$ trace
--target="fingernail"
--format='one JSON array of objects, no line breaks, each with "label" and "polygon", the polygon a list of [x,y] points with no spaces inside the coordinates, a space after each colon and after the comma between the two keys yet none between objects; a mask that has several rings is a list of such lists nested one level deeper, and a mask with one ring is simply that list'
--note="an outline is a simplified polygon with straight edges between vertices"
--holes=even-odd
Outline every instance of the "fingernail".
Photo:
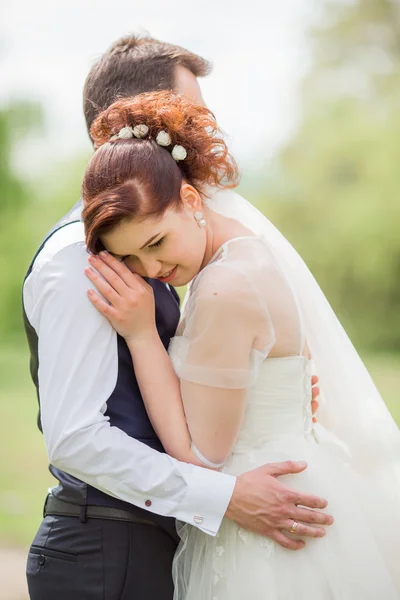
[{"label": "fingernail", "polygon": [[95,262],[97,259],[97,257],[93,255],[90,255],[88,260],[91,262]]},{"label": "fingernail", "polygon": [[104,250],[100,252],[100,256],[104,257],[108,256],[108,252]]},{"label": "fingernail", "polygon": [[298,461],[299,466],[304,467],[308,466],[307,465],[307,462],[305,461]]},{"label": "fingernail", "polygon": [[88,293],[88,295],[92,296],[94,293],[95,292],[91,289],[89,289],[87,293]]},{"label": "fingernail", "polygon": [[90,274],[94,273],[94,271],[91,267],[87,267],[86,269],[85,267],[85,273]]}]

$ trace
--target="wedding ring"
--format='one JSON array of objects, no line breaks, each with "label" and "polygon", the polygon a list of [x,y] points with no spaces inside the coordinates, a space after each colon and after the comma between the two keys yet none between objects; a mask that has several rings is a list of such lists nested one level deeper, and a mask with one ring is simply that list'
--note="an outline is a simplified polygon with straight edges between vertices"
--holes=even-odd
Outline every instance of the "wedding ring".
[{"label": "wedding ring", "polygon": [[294,534],[296,531],[298,524],[298,522],[297,521],[293,521],[293,524],[289,531],[292,534]]}]

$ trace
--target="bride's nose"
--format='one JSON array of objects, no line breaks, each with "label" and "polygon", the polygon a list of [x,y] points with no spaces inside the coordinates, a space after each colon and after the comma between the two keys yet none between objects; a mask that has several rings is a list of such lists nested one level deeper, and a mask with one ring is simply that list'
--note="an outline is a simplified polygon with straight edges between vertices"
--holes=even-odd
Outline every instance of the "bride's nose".
[{"label": "bride's nose", "polygon": [[142,260],[141,263],[144,273],[144,277],[145,276],[149,278],[155,278],[159,277],[162,272],[162,264],[159,260],[149,259],[145,261]]}]

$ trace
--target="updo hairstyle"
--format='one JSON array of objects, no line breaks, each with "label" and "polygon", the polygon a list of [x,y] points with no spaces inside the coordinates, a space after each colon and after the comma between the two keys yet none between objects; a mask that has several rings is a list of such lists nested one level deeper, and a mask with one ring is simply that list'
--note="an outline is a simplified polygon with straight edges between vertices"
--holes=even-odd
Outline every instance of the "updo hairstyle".
[{"label": "updo hairstyle", "polygon": [[[134,97],[118,100],[98,116],[93,123],[90,134],[97,149],[90,161],[84,176],[82,194],[84,205],[83,216],[88,250],[97,254],[103,247],[99,237],[115,228],[122,220],[152,216],[162,216],[167,208],[181,205],[180,190],[183,180],[195,187],[203,195],[207,195],[208,187],[229,188],[236,187],[238,180],[238,169],[235,161],[230,154],[214,116],[209,110],[169,91],[144,93]],[[145,125],[146,136],[142,138],[133,137],[125,138],[117,137],[121,130],[128,131],[139,125]],[[186,151],[186,157],[178,162],[173,158],[172,151],[175,146],[182,146]],[[156,140],[161,131],[161,137],[172,142],[167,146],[159,145]]]}]

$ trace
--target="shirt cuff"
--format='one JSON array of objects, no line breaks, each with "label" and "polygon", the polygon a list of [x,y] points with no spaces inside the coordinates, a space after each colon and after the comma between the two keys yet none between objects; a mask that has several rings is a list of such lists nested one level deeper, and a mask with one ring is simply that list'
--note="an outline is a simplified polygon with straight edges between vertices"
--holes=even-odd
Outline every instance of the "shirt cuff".
[{"label": "shirt cuff", "polygon": [[212,536],[216,536],[220,527],[221,523],[231,499],[236,482],[236,477],[231,475],[226,474],[199,467],[186,474],[188,486],[185,497],[175,514],[176,518],[197,527],[202,531]]}]

